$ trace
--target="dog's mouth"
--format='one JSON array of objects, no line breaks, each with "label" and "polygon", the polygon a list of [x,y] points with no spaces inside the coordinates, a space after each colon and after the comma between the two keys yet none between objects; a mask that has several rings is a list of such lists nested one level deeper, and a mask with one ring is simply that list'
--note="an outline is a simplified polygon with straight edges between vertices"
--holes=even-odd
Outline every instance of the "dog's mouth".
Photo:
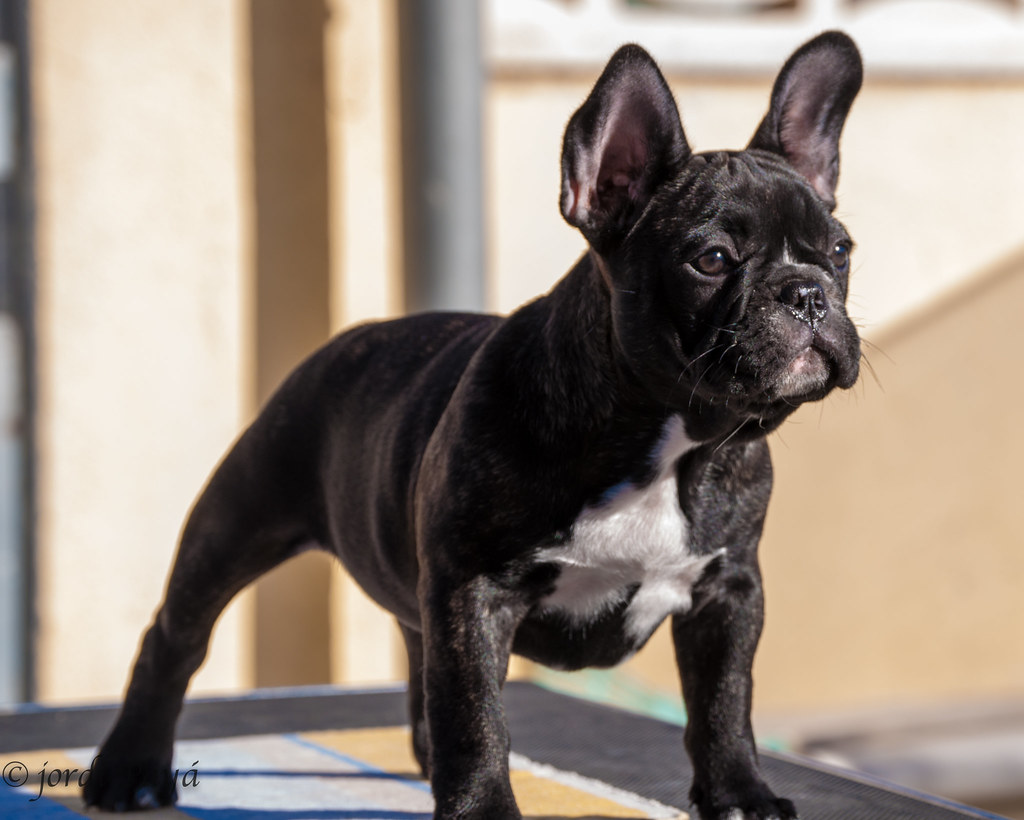
[{"label": "dog's mouth", "polygon": [[753,418],[773,416],[780,411],[788,412],[798,405],[823,398],[843,381],[856,379],[841,375],[845,370],[834,355],[812,343],[791,357],[777,359],[773,374],[767,369],[757,373],[733,372],[725,384],[717,384],[713,378],[706,378],[692,391],[691,398],[698,396],[711,404],[732,408]]},{"label": "dog's mouth", "polygon": [[811,397],[830,389],[834,378],[835,366],[827,355],[817,347],[810,345],[795,356],[781,372],[771,392],[780,399],[797,399],[806,396]]},{"label": "dog's mouth", "polygon": [[772,357],[774,364],[744,375],[741,368],[733,372],[728,384],[715,387],[712,379],[706,379],[707,394],[712,404],[723,404],[758,418],[772,417],[780,412],[788,413],[798,405],[822,399],[837,388],[849,388],[857,381],[859,365],[859,345],[853,344],[848,350],[816,335],[796,351],[783,354],[777,349]]},{"label": "dog's mouth", "polygon": [[790,321],[783,312],[752,327],[739,326],[726,339],[718,335],[709,337],[699,351],[691,357],[675,389],[680,396],[679,384],[689,384],[684,397],[691,408],[695,401],[731,410],[737,414],[763,420],[789,414],[797,405],[822,399],[835,389],[852,387],[858,377],[860,354],[859,338],[853,325],[837,310],[829,322],[816,326]]},{"label": "dog's mouth", "polygon": [[850,349],[840,349],[838,342],[814,334],[812,340],[795,354],[781,369],[767,391],[772,400],[796,404],[821,399],[837,387],[845,389],[850,387],[857,381],[859,366],[859,345],[851,343]]}]

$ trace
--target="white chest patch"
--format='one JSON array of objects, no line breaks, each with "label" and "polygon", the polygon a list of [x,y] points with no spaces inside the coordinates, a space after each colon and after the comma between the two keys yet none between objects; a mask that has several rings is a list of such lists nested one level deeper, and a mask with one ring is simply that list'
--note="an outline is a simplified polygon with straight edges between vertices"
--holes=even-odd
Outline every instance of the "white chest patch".
[{"label": "white chest patch", "polygon": [[614,489],[607,501],[585,508],[575,522],[570,542],[541,550],[537,558],[561,565],[555,590],[541,602],[544,610],[561,612],[573,622],[583,625],[625,600],[632,588],[637,588],[626,611],[626,629],[630,636],[641,641],[670,613],[686,611],[691,605],[691,590],[706,567],[718,555],[694,556],[687,547],[688,523],[679,504],[676,465],[681,456],[696,445],[686,435],[681,419],[675,416],[667,422],[653,458],[658,468],[653,482],[640,488],[629,483]]}]

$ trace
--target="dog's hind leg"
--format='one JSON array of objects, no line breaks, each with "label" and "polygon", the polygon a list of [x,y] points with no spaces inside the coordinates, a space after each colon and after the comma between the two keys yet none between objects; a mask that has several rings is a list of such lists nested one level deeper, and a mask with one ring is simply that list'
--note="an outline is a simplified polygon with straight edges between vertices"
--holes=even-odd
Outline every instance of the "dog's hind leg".
[{"label": "dog's hind leg", "polygon": [[413,752],[423,776],[429,779],[430,773],[429,745],[428,728],[425,714],[424,701],[423,656],[423,638],[421,633],[399,622],[407,653],[409,671],[408,676],[408,705],[412,739]]},{"label": "dog's hind leg", "polygon": [[203,660],[215,621],[235,594],[252,581],[309,545],[313,537],[307,522],[300,522],[302,505],[295,499],[308,496],[299,486],[298,471],[274,472],[283,465],[271,437],[251,428],[221,464],[195,506],[185,527],[163,600],[152,625],[144,635],[120,715],[100,751],[83,792],[86,804],[120,812],[169,804],[177,798],[170,770],[175,727],[188,682]]}]

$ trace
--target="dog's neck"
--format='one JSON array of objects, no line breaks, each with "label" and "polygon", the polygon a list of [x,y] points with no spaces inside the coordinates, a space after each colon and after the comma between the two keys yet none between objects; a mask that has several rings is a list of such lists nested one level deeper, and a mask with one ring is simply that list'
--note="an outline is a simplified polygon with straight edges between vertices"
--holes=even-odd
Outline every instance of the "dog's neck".
[{"label": "dog's neck", "polygon": [[627,364],[613,336],[611,281],[599,256],[590,250],[549,293],[527,307],[533,334],[524,334],[517,358],[521,366],[520,375],[527,372],[531,392],[548,407],[560,407],[570,402],[574,412],[549,416],[546,435],[554,445],[581,434],[589,438],[602,433],[615,437],[617,428],[633,430],[645,427],[659,431],[670,416],[680,415],[692,440],[716,446],[727,440],[745,441],[765,435],[756,419],[749,420],[726,407],[712,404],[681,389],[677,394],[687,396],[686,402],[678,406],[655,394]]}]

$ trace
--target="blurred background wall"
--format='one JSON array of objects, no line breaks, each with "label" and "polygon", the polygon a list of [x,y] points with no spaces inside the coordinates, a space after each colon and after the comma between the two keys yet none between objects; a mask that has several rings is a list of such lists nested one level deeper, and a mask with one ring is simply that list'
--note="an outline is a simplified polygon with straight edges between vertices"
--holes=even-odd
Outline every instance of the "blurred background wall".
[{"label": "blurred background wall", "polygon": [[[583,241],[557,214],[560,132],[615,46],[629,39],[646,45],[665,68],[694,148],[743,147],[764,111],[774,73],[796,45],[824,28],[841,27],[863,48],[868,77],[845,130],[838,213],[858,240],[850,306],[866,338],[869,366],[853,391],[801,411],[771,439],[778,481],[762,550],[768,623],[755,670],[757,713],[783,741],[831,716],[905,706],[945,715],[966,704],[999,703],[1002,725],[1021,720],[1024,694],[1024,554],[1021,545],[1021,309],[1024,302],[1024,20],[1022,0],[793,0],[776,3],[493,0],[481,4],[483,193],[486,263],[481,271],[485,308],[506,312],[549,288],[583,250]],[[23,18],[26,36],[19,54],[30,136],[20,161],[31,166],[32,305],[28,319],[29,509],[23,537],[26,668],[7,698],[59,703],[118,698],[141,633],[159,600],[183,518],[211,468],[287,371],[333,332],[363,319],[396,315],[404,308],[399,0],[2,0],[9,25]],[[192,693],[323,682],[367,683],[402,679],[404,658],[392,626],[326,557],[302,556],[241,595],[224,616]],[[599,677],[563,679],[522,663],[516,672],[591,695],[596,688],[644,709],[679,701],[668,636],[661,634],[627,667]]]}]

